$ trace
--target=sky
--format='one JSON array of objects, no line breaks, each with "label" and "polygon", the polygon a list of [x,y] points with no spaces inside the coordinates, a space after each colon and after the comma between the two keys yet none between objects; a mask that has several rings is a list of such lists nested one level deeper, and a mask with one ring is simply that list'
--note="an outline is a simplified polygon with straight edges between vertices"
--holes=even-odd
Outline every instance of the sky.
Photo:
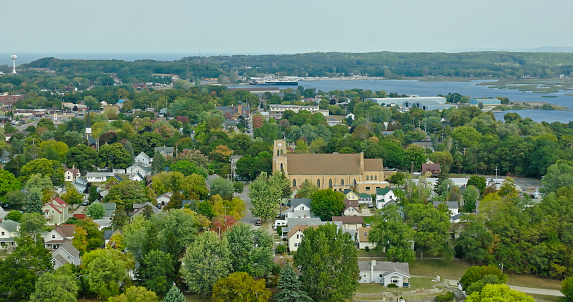
[{"label": "sky", "polygon": [[0,42],[0,53],[179,53],[192,55],[223,54],[275,54],[338,51],[345,52],[366,52],[387,51],[410,52],[448,52],[478,50],[523,50],[549,46],[556,47],[573,47],[573,28],[570,24],[570,15],[573,10],[572,0],[431,0],[293,0],[289,1],[267,0],[213,0],[207,1],[183,0],[18,0],[0,4],[2,27]]}]

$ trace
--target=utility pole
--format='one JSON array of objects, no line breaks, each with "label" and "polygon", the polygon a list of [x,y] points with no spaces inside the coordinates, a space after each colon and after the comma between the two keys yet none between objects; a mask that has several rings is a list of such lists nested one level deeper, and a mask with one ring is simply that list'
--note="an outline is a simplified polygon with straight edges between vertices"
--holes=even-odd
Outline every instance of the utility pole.
[{"label": "utility pole", "polygon": [[499,170],[497,166],[496,167],[495,169],[496,173],[496,181],[498,177],[498,170]]}]

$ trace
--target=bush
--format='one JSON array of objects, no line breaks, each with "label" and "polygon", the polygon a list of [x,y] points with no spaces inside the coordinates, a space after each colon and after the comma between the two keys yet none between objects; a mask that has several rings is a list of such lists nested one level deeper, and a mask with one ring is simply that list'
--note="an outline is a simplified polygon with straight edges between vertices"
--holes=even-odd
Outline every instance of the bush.
[{"label": "bush", "polygon": [[398,288],[398,285],[393,283],[391,283],[386,286],[389,288]]},{"label": "bush", "polygon": [[371,251],[370,250],[369,246],[367,246],[363,249],[367,252]]},{"label": "bush", "polygon": [[454,293],[450,291],[449,291],[445,293],[446,294],[436,296],[436,300],[439,302],[445,302],[452,301],[454,298]]},{"label": "bush", "polygon": [[287,249],[286,245],[282,244],[280,244],[276,246],[276,252],[279,253],[284,253],[288,250]]}]

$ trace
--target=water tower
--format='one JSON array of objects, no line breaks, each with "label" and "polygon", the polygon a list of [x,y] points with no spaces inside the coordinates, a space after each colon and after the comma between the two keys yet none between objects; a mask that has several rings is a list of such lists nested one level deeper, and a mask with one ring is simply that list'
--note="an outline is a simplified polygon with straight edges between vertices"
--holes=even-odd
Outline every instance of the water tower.
[{"label": "water tower", "polygon": [[11,59],[13,60],[13,69],[12,73],[15,74],[16,74],[16,62],[15,64],[17,57],[17,55],[11,55]]}]

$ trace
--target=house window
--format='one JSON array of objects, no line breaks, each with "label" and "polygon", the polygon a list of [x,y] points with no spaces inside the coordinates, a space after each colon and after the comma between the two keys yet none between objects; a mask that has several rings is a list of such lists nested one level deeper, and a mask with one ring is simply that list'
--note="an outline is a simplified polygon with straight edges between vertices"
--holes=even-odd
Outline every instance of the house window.
[{"label": "house window", "polygon": [[2,232],[1,235],[4,236],[5,234],[5,232]]},{"label": "house window", "polygon": [[300,239],[300,235],[298,233],[296,237],[298,239]]},{"label": "house window", "polygon": [[369,176],[367,174],[366,179],[367,180],[369,180]]},{"label": "house window", "polygon": [[379,274],[379,277],[383,277],[383,274]]},{"label": "house window", "polygon": [[317,182],[317,186],[320,190],[320,179],[318,179]]},{"label": "house window", "polygon": [[365,187],[366,192],[367,191],[370,191],[370,187]]},{"label": "house window", "polygon": [[374,179],[377,180],[377,175],[376,176],[375,174]]},{"label": "house window", "polygon": [[296,187],[296,181],[294,178],[293,183],[293,187]]},{"label": "house window", "polygon": [[344,180],[341,180],[341,185],[344,186]]},{"label": "house window", "polygon": [[301,206],[301,210],[305,210],[304,206]]},{"label": "house window", "polygon": [[329,188],[332,188],[332,179],[330,179],[329,182]]},{"label": "house window", "polygon": [[299,243],[294,243],[294,247],[298,247],[299,245]]},{"label": "house window", "polygon": [[55,235],[52,235],[51,238],[54,239],[55,239]]}]

